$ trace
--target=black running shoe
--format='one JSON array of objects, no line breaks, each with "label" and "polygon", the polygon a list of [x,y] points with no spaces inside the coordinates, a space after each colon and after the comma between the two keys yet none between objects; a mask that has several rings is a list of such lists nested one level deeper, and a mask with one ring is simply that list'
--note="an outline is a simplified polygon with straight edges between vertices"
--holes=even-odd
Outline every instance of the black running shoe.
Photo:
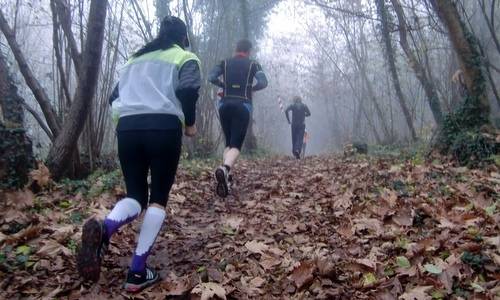
[{"label": "black running shoe", "polygon": [[86,280],[97,282],[100,275],[100,271],[101,261],[108,246],[108,242],[105,235],[104,224],[93,217],[84,224],[82,234],[82,243],[79,251],[77,255],[77,268],[81,276]]},{"label": "black running shoe", "polygon": [[127,279],[124,285],[125,290],[131,293],[135,293],[139,292],[157,282],[160,278],[156,271],[148,267],[147,266],[142,273],[129,271],[127,275]]},{"label": "black running shoe", "polygon": [[215,172],[215,176],[217,181],[217,185],[216,190],[217,195],[223,198],[227,197],[229,193],[228,177],[228,173],[227,169],[223,166],[221,166],[217,168]]}]

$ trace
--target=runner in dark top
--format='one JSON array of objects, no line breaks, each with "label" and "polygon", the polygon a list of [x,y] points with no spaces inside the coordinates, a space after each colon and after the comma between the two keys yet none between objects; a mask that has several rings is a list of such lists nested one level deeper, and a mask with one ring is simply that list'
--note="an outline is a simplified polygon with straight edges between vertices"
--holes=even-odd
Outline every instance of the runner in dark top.
[{"label": "runner in dark top", "polygon": [[[266,88],[268,83],[266,76],[258,62],[249,58],[252,45],[250,41],[243,39],[237,43],[235,55],[231,58],[222,61],[212,69],[209,75],[209,81],[213,84],[222,88],[223,92],[222,98],[219,105],[219,112],[222,129],[225,137],[225,148],[223,158],[223,165],[217,168],[215,172],[215,176],[217,181],[217,194],[222,197],[227,197],[230,190],[229,172],[234,165],[239,155],[247,130],[251,116],[252,108],[252,96],[253,92]],[[254,79],[258,82],[253,86]]]},{"label": "runner in dark top", "polygon": [[[301,154],[304,135],[305,129],[305,118],[310,116],[311,114],[308,107],[302,101],[301,97],[295,96],[293,100],[294,102],[292,105],[288,106],[285,112],[288,123],[291,124],[292,138],[292,151],[295,158],[300,159],[300,154]],[[292,111],[292,121],[290,122],[289,112]]]}]

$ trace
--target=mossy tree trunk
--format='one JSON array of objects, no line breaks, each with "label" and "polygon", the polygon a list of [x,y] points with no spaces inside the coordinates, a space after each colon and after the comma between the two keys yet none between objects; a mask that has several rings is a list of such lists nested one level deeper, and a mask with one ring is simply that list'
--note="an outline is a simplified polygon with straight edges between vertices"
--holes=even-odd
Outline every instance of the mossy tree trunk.
[{"label": "mossy tree trunk", "polygon": [[500,150],[495,140],[485,133],[490,127],[490,105],[487,93],[486,77],[484,75],[484,65],[480,53],[480,45],[471,31],[466,26],[452,0],[430,0],[431,4],[449,33],[449,39],[457,55],[458,61],[462,72],[466,90],[465,100],[460,108],[448,115],[445,119],[437,146],[441,151],[452,154],[459,163],[474,166],[490,158]]},{"label": "mossy tree trunk", "polygon": [[449,0],[430,0],[431,4],[449,33],[449,38],[457,55],[460,66],[463,72],[465,84],[467,89],[470,107],[473,111],[471,113],[477,114],[479,124],[480,123],[487,123],[489,118],[490,108],[486,87],[486,82],[483,71],[483,66],[477,40],[463,22],[453,1]]},{"label": "mossy tree trunk", "polygon": [[31,141],[27,135],[24,126],[23,106],[24,100],[18,95],[16,87],[12,79],[3,53],[0,53],[0,189],[11,188],[19,188],[26,184],[28,180],[29,171],[34,166],[34,161]]}]

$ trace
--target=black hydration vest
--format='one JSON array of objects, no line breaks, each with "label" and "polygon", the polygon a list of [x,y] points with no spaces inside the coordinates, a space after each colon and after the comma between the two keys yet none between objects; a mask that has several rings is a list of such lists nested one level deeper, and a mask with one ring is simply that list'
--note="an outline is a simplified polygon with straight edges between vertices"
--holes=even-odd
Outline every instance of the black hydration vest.
[{"label": "black hydration vest", "polygon": [[224,80],[224,98],[236,98],[250,101],[252,98],[252,90],[253,80],[257,70],[257,64],[252,60],[247,57],[237,56],[226,60],[223,62],[224,68],[223,76]]},{"label": "black hydration vest", "polygon": [[293,103],[292,110],[292,125],[296,126],[305,124],[306,112],[306,106],[302,103],[294,104]]}]

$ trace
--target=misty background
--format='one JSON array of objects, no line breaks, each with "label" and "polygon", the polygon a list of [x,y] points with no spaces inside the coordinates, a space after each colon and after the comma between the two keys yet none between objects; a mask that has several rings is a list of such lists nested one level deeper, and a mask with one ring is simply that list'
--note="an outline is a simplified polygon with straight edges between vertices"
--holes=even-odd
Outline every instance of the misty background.
[{"label": "misty background", "polygon": [[[269,79],[269,88],[254,95],[253,133],[259,148],[272,153],[291,154],[291,129],[277,101],[281,97],[286,108],[295,94],[301,96],[313,115],[305,121],[310,137],[307,154],[336,153],[347,143],[388,144],[406,145],[415,143],[390,76],[377,8],[374,1],[349,0],[339,1],[258,0],[254,1],[201,0],[110,0],[99,83],[90,116],[78,144],[82,154],[94,164],[104,157],[114,157],[116,144],[107,99],[118,77],[120,68],[136,50],[156,34],[160,19],[171,13],[185,20],[190,30],[191,50],[201,58],[204,83],[199,100],[197,122],[199,136],[193,141],[185,141],[188,152],[207,157],[221,150],[222,140],[216,109],[216,89],[206,81],[208,71],[222,59],[231,56],[237,39],[247,36],[254,42],[255,50],[252,56],[260,62]],[[55,27],[50,0],[1,0],[4,15],[12,28],[22,51],[29,54],[26,58],[35,76],[46,91],[62,119],[71,102],[68,96],[76,87],[76,77],[62,26],[63,18]],[[458,106],[463,92],[457,59],[444,30],[427,0],[400,0],[407,21],[409,46],[435,86],[440,108],[445,115]],[[408,56],[399,45],[396,14],[387,0],[390,34],[401,88],[418,141],[431,141],[436,125],[424,88],[417,78]],[[500,99],[495,93],[500,80],[498,65],[500,52],[488,25],[498,18],[498,10],[483,12],[480,1],[457,1],[460,12],[482,45],[483,55],[491,64],[488,79],[488,91],[491,104],[491,117],[497,124]],[[26,112],[26,124],[38,158],[45,158],[52,141],[34,115],[42,113],[23,78],[8,45],[2,35],[0,46],[18,87],[18,92],[32,112]],[[89,0],[64,0],[78,49],[83,45]],[[494,7],[490,1],[482,1],[486,8]],[[57,65],[57,55],[61,55],[62,66]]]}]

